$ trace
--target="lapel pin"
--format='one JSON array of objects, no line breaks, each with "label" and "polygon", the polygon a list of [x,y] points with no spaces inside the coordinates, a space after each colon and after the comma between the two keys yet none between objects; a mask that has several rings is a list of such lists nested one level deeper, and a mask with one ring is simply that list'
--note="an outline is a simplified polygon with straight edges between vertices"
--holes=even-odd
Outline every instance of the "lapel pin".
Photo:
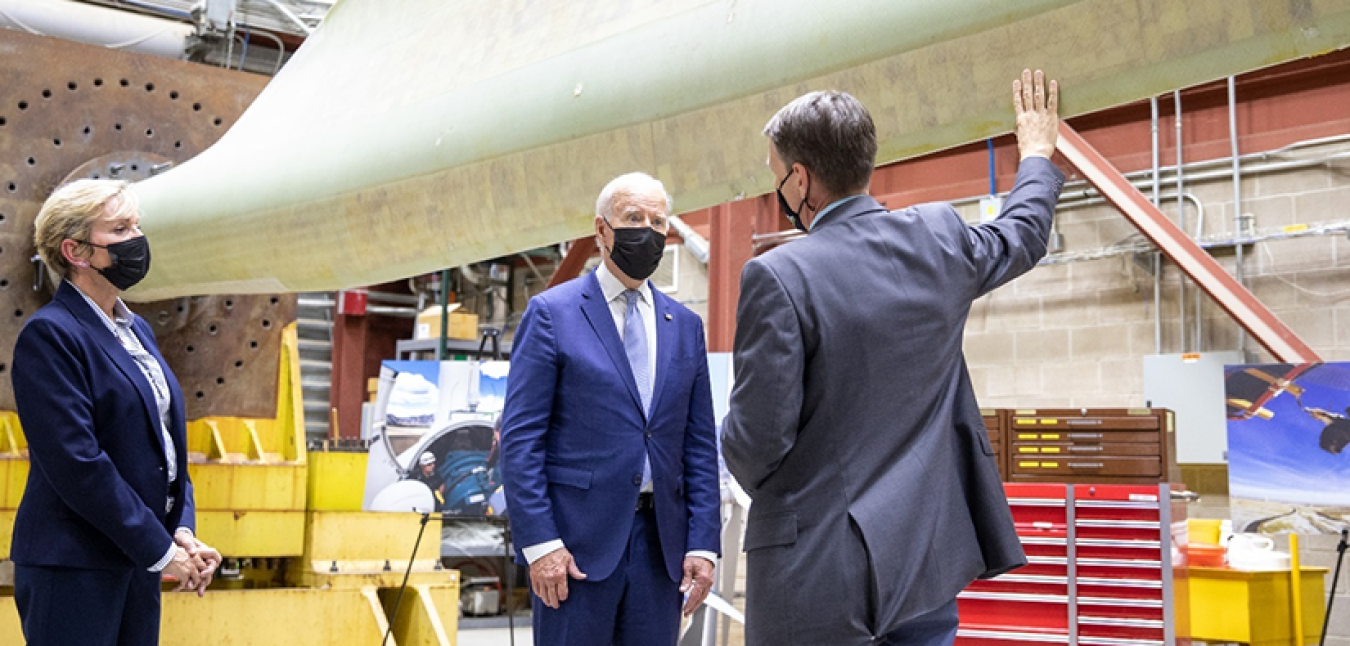
[{"label": "lapel pin", "polygon": [[666,315],[665,313],[665,319],[669,321],[673,319],[671,314],[667,313]]}]

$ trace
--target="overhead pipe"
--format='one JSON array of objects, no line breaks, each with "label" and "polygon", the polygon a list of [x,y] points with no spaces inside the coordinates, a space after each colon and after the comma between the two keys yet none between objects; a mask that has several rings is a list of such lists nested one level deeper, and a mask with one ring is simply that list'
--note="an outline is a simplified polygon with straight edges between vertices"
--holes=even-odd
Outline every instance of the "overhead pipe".
[{"label": "overhead pipe", "polygon": [[[1289,153],[1305,148],[1350,143],[1350,133],[1299,141],[1264,152],[1241,155],[1240,160],[1243,164],[1267,162],[1273,158],[1287,157]],[[1190,182],[1198,182],[1231,179],[1233,161],[1231,156],[1187,163],[1185,169]],[[1271,162],[1265,165],[1248,167],[1243,172],[1247,174],[1256,174],[1311,167],[1345,159],[1350,152],[1336,153],[1311,158],[1295,159],[1283,162]],[[1057,208],[1064,208],[1073,201],[1098,198],[1100,193],[1081,179],[1066,183]],[[1122,174],[1130,183],[1141,190],[1149,187],[1151,169],[1144,169]],[[952,205],[958,206],[976,203],[985,196],[975,195],[948,200]],[[1175,172],[1175,167],[1165,166],[1159,169],[1163,173],[1161,183],[1164,188],[1174,181],[1165,174]]]},{"label": "overhead pipe", "polygon": [[670,216],[669,221],[683,239],[685,247],[700,263],[706,266],[709,260],[709,241],[698,233],[678,216]]},{"label": "overhead pipe", "polygon": [[277,0],[262,0],[273,7],[291,22],[300,28],[307,36],[313,34],[314,29],[302,20],[288,8]]},{"label": "overhead pipe", "polygon": [[184,59],[189,39],[196,32],[193,25],[151,16],[66,0],[8,0],[0,5],[0,27],[79,42],[173,59]]},{"label": "overhead pipe", "polygon": [[[1240,238],[1246,233],[1243,223],[1241,192],[1241,175],[1236,107],[1236,96],[1235,77],[1229,76],[1227,80],[1229,132],[1231,150],[1234,217],[1234,231],[1236,236]],[[1239,243],[1235,248],[1235,279],[1239,285],[1244,285],[1244,252],[1243,245]],[[1246,331],[1239,326],[1238,335],[1238,350],[1245,362],[1247,337]]]},{"label": "overhead pipe", "polygon": [[[1157,97],[1150,97],[1151,117],[1151,151],[1152,173],[1152,201],[1155,207],[1160,206],[1159,196],[1160,192],[1160,155],[1159,132],[1159,109]],[[1162,354],[1162,318],[1161,309],[1162,256],[1161,252],[1155,251],[1152,255],[1153,279],[1153,288],[1155,335],[1155,354]]]},{"label": "overhead pipe", "polygon": [[[1182,136],[1182,111],[1180,90],[1173,91],[1176,161],[1174,181],[1177,187],[1177,205],[1178,211],[1176,217],[1177,226],[1181,231],[1185,232],[1185,211],[1183,197],[1183,180],[1184,166]],[[1182,274],[1178,278],[1179,351],[1183,353],[1188,352],[1187,333],[1186,275]]]}]

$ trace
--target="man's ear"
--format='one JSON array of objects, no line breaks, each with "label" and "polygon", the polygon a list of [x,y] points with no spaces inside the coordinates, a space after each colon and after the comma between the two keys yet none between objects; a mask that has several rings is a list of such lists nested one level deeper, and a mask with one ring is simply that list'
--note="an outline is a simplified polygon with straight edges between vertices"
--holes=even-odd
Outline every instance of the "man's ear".
[{"label": "man's ear", "polygon": [[791,168],[793,175],[802,195],[805,195],[811,184],[811,182],[814,178],[809,176],[810,172],[805,166],[798,162],[794,162]]}]

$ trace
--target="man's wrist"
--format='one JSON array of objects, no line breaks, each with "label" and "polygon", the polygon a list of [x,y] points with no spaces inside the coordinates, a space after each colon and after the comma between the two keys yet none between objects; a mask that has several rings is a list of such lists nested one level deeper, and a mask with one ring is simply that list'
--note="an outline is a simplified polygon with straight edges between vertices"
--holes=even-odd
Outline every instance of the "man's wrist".
[{"label": "man's wrist", "polygon": [[147,569],[147,571],[154,572],[161,572],[169,565],[179,548],[176,542],[172,542],[168,550],[165,554],[158,562]]},{"label": "man's wrist", "polygon": [[540,558],[552,552],[565,547],[561,539],[555,539],[550,541],[529,546],[522,548],[522,553],[525,557],[527,561],[531,565]]},{"label": "man's wrist", "polygon": [[705,559],[716,566],[718,556],[714,552],[705,550],[691,550],[686,553],[685,557],[696,557]]}]

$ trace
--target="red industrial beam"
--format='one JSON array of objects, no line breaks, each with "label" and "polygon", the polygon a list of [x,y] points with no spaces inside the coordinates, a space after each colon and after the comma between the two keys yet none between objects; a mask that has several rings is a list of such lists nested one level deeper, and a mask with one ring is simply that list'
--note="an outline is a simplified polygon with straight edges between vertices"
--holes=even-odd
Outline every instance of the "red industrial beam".
[{"label": "red industrial beam", "polygon": [[1248,290],[1227,273],[1209,254],[1188,237],[1138,190],[1103,156],[1065,122],[1060,122],[1057,149],[1090,183],[1171,260],[1280,362],[1289,363],[1320,362],[1318,355]]},{"label": "red industrial beam", "polygon": [[546,288],[551,288],[577,277],[583,269],[586,262],[596,250],[594,235],[588,235],[574,240],[566,254],[556,267]]}]

